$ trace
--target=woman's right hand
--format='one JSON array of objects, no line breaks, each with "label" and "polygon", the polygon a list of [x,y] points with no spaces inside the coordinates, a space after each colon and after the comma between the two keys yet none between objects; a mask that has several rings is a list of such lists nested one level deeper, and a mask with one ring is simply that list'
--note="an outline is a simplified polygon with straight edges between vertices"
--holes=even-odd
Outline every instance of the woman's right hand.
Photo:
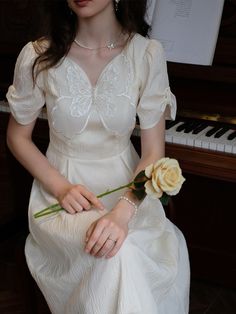
[{"label": "woman's right hand", "polygon": [[80,184],[76,185],[71,185],[67,188],[66,192],[62,193],[58,198],[60,204],[65,210],[71,214],[76,214],[74,213],[80,212],[84,210],[89,210],[94,207],[103,210],[104,206],[100,200],[90,191],[84,186]]}]

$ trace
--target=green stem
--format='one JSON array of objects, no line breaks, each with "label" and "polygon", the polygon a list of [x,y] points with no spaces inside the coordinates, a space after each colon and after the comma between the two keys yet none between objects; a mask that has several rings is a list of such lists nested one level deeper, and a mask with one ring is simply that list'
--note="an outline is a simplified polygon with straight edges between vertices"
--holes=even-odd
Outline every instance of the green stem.
[{"label": "green stem", "polygon": [[133,181],[129,183],[125,185],[124,185],[112,190],[107,191],[101,194],[97,195],[97,198],[100,198],[104,196],[112,193],[125,188],[128,187],[130,187],[133,183]]},{"label": "green stem", "polygon": [[61,208],[63,207],[59,207],[50,211],[39,213],[41,214],[38,213],[34,215],[34,218],[38,218],[44,216],[54,213],[58,212],[65,209]]},{"label": "green stem", "polygon": [[51,205],[48,207],[34,214],[35,219],[36,218],[39,217],[43,214],[43,215],[46,214],[50,214],[51,212],[55,212],[53,211],[59,209],[63,208],[58,204],[60,203],[56,203],[56,204]]},{"label": "green stem", "polygon": [[[58,204],[60,203],[56,203],[56,204],[51,205],[48,207],[34,214],[34,218],[38,218],[50,214],[63,210],[63,208]],[[97,198],[100,198],[107,195],[125,188],[132,186],[133,182],[133,181],[129,183],[125,185],[124,185],[112,190],[107,191],[101,194],[97,195]]]}]

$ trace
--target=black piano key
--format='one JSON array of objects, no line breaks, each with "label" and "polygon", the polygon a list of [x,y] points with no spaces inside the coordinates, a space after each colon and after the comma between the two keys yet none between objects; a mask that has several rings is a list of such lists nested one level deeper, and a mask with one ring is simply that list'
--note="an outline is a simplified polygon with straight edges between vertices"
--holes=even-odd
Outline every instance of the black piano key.
[{"label": "black piano key", "polygon": [[166,123],[166,130],[170,129],[172,127],[180,122],[181,121],[176,120],[172,121],[171,120],[167,120]]},{"label": "black piano key", "polygon": [[175,131],[180,132],[184,130],[189,126],[192,121],[184,121],[186,122],[182,122],[184,123],[182,124],[175,129],[177,130]]},{"label": "black piano key", "polygon": [[227,139],[230,140],[232,140],[236,138],[236,131],[233,131],[232,133],[228,135]]},{"label": "black piano key", "polygon": [[227,132],[230,128],[228,127],[223,127],[222,129],[218,131],[214,134],[214,138],[219,138]]},{"label": "black piano key", "polygon": [[187,125],[184,131],[184,133],[189,133],[194,130],[197,126],[200,126],[198,125],[202,123],[199,121],[191,121],[193,122],[189,123],[189,125]]},{"label": "black piano key", "polygon": [[221,126],[216,126],[214,127],[207,132],[206,135],[208,137],[212,136],[213,135],[219,130],[223,127]]},{"label": "black piano key", "polygon": [[203,130],[209,126],[209,123],[207,122],[202,122],[200,125],[195,128],[192,132],[192,134],[197,134],[201,132]]}]

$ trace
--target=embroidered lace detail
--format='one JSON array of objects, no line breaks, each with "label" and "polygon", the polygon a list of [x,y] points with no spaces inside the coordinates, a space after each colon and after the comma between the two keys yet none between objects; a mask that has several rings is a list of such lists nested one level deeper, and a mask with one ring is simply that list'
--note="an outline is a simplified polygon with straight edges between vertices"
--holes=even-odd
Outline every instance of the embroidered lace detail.
[{"label": "embroidered lace detail", "polygon": [[95,94],[94,97],[97,107],[99,113],[104,117],[111,118],[115,116],[117,111],[117,105],[115,101],[114,103],[114,94],[113,94],[115,86],[117,86],[118,82],[118,71],[117,67],[113,66],[111,66],[109,70],[104,73],[102,80],[95,90]]},{"label": "embroidered lace detail", "polygon": [[[64,90],[57,89],[57,80],[53,79],[54,83],[54,89],[57,90],[57,100],[51,111],[52,115],[53,125],[56,131],[64,135],[69,138],[81,133],[86,127],[92,112],[96,112],[100,118],[100,120],[105,128],[110,131],[117,134],[121,134],[129,132],[134,126],[135,109],[135,104],[131,101],[132,97],[131,86],[130,82],[133,80],[133,71],[129,59],[122,53],[116,57],[106,66],[101,74],[95,87],[92,86],[86,74],[80,66],[70,59],[65,59],[61,66],[66,67],[64,78]],[[118,115],[118,111],[124,112],[122,124],[117,119]],[[71,122],[63,125],[63,119]],[[57,75],[55,72],[53,76]]]},{"label": "embroidered lace detail", "polygon": [[73,67],[68,67],[67,70],[67,79],[69,87],[69,90],[72,96],[73,96],[72,101],[70,108],[71,116],[74,117],[80,117],[86,115],[89,111],[92,103],[92,99],[91,95],[92,93],[91,88],[86,80],[85,80],[81,78],[80,77],[78,81],[78,71]]}]

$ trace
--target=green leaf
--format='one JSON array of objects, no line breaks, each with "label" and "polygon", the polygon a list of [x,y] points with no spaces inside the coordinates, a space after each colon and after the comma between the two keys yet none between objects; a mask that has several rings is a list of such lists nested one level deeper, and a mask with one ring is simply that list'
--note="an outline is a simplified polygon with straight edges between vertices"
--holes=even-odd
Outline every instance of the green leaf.
[{"label": "green leaf", "polygon": [[140,200],[142,200],[146,195],[145,189],[134,189],[136,190],[132,190],[132,193]]},{"label": "green leaf", "polygon": [[145,171],[143,170],[139,172],[134,179],[134,182],[146,181],[147,179],[147,177],[145,175]]},{"label": "green leaf", "polygon": [[170,196],[165,193],[163,193],[162,197],[160,199],[161,202],[163,206],[169,205],[168,204],[170,197]]},{"label": "green leaf", "polygon": [[134,189],[144,189],[144,186],[145,182],[140,182],[134,181]]}]

